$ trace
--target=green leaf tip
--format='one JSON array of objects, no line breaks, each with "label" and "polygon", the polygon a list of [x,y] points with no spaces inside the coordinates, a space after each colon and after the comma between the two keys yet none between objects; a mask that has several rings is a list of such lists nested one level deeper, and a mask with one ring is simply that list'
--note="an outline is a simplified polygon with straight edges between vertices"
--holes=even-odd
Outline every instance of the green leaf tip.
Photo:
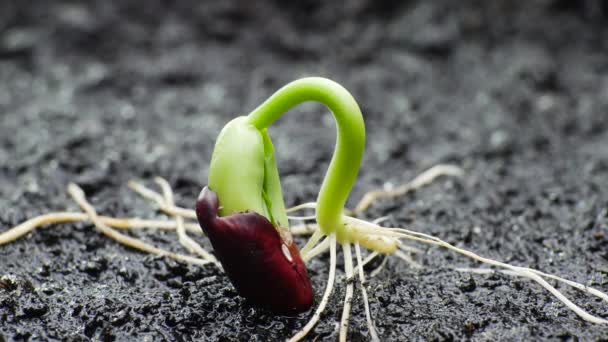
[{"label": "green leaf tip", "polygon": [[208,184],[211,189],[217,193],[220,200],[220,215],[224,216],[241,212],[254,211],[270,220],[276,227],[288,228],[288,222],[284,207],[282,194],[274,157],[274,152],[270,138],[265,131],[260,131],[248,122],[245,117],[237,117],[228,123],[222,130],[217,138],[210,165],[209,171]]},{"label": "green leaf tip", "polygon": [[335,233],[339,242],[346,242],[352,239],[342,219],[345,203],[355,182],[363,155],[365,140],[365,128],[362,114],[358,105],[350,93],[336,82],[320,77],[309,77],[293,81],[280,89],[246,117],[240,117],[227,124],[219,135],[213,155],[209,175],[209,187],[217,193],[222,206],[220,214],[224,215],[251,210],[264,216],[280,227],[288,227],[282,192],[272,142],[266,130],[277,118],[294,106],[307,101],[315,101],[326,105],[332,112],[336,121],[337,129],[336,147],[317,199],[317,222],[323,232],[327,235]]}]

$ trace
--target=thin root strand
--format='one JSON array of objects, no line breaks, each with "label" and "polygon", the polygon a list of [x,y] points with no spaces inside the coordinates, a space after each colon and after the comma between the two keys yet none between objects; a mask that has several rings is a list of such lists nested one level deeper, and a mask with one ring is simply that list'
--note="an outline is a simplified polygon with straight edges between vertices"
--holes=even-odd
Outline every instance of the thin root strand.
[{"label": "thin root strand", "polygon": [[373,342],[379,342],[380,340],[379,338],[372,320],[367,291],[365,287],[365,275],[362,267],[366,264],[362,262],[361,252],[359,244],[355,244],[355,248],[357,263],[358,274],[360,282],[360,286],[363,300],[366,317],[367,324],[370,335]]},{"label": "thin root strand", "polygon": [[[187,235],[184,223],[184,218],[180,216],[175,216],[176,227],[179,242],[191,253],[197,254],[203,259],[213,263],[220,268],[222,267],[215,257],[204,249],[195,241]],[[164,179],[156,176],[155,181],[161,188],[163,192],[165,206],[174,207],[174,198],[172,189],[168,182]]]},{"label": "thin root strand", "polygon": [[352,306],[352,302],[354,289],[353,282],[348,280],[353,280],[353,265],[351,249],[350,242],[342,244],[345,271],[346,283],[346,287],[344,303],[342,315],[340,324],[339,337],[340,342],[346,342],[351,308]]},{"label": "thin root strand", "polygon": [[309,333],[319,320],[321,315],[325,309],[327,305],[330,296],[333,290],[336,270],[336,237],[332,235],[328,237],[330,246],[330,267],[328,279],[327,283],[326,288],[321,301],[315,312],[311,318],[303,328],[299,331],[288,341],[293,342],[299,341],[303,338]]},{"label": "thin root strand", "polygon": [[[436,237],[421,233],[401,228],[385,228],[351,217],[345,217],[345,220],[350,224],[352,229],[358,229],[369,234],[376,234],[406,239],[443,247],[480,262],[494,266],[504,268],[520,276],[532,279],[552,294],[580,317],[586,321],[598,324],[608,324],[608,320],[594,316],[590,314],[572,302],[559,291],[540,276],[547,276],[553,279],[559,280],[564,278],[543,273],[539,271],[524,267],[515,266],[487,258],[482,257],[474,253],[454,246]],[[605,299],[607,295],[597,290],[587,292]],[[580,288],[586,286],[567,280],[564,283]],[[571,284],[577,284],[576,286]]]},{"label": "thin root strand", "polygon": [[431,183],[437,178],[442,176],[463,177],[464,171],[460,168],[454,165],[440,164],[434,166],[420,174],[411,181],[396,188],[390,190],[380,189],[370,191],[365,194],[356,206],[352,213],[357,214],[364,212],[376,201],[380,199],[392,198],[402,196],[408,193]]},{"label": "thin root strand", "polygon": [[[54,212],[34,217],[4,232],[0,233],[0,246],[12,242],[45,225],[77,222],[90,221],[90,217],[86,213],[78,212]],[[153,220],[147,220],[136,218],[117,218],[105,216],[98,216],[99,220],[110,227],[117,229],[150,229],[173,230],[177,230],[177,225],[175,221]],[[192,223],[188,222],[184,224],[185,229],[190,233],[201,235],[202,231],[197,223]]]},{"label": "thin root strand", "polygon": [[144,252],[161,256],[166,256],[175,260],[198,265],[207,265],[210,261],[174,253],[161,249],[137,239],[120,233],[106,225],[101,221],[92,205],[87,201],[83,190],[73,183],[70,183],[68,187],[68,192],[72,197],[89,217],[91,221],[104,235],[118,242],[127,246]]}]

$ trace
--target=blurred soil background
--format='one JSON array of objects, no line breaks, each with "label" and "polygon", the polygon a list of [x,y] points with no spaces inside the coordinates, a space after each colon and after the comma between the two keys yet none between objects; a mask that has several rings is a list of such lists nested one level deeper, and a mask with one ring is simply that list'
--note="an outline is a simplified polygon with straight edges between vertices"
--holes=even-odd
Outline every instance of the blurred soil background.
[{"label": "blurred soil background", "polygon": [[[367,214],[368,219],[389,215],[388,224],[417,229],[489,257],[550,272],[608,291],[608,5],[602,1],[310,1],[0,1],[0,231],[50,211],[79,210],[65,192],[68,182],[80,183],[101,215],[165,217],[125,187],[128,179],[138,179],[152,186],[153,176],[165,176],[175,188],[178,203],[191,208],[205,180],[215,135],[230,118],[248,113],[280,86],[301,76],[322,75],[338,81],[351,91],[362,107],[368,130],[367,151],[350,206],[366,191],[387,183],[400,184],[437,163],[453,163],[467,170],[463,180],[443,179],[406,197],[378,202]],[[226,277],[212,267],[190,266],[133,251],[103,237],[89,222],[46,227],[0,249],[0,340],[120,340],[282,341],[303,326],[312,312],[280,317],[251,306],[239,298]],[[573,341],[607,340],[608,328],[586,323],[536,284],[502,275],[473,275],[454,272],[453,267],[477,267],[475,263],[444,250],[420,246],[425,251],[414,258],[425,267],[419,270],[392,256],[383,272],[368,282],[372,313],[382,340]],[[325,107],[307,103],[293,110],[271,128],[288,205],[314,200],[333,150],[335,126]],[[344,288],[341,280],[325,314],[308,339],[321,341],[336,341]],[[369,341],[361,299],[356,296],[348,340]],[[156,245],[184,253],[173,232],[138,231],[132,234]],[[557,284],[572,299],[595,315],[608,318],[608,304]],[[315,259],[309,266],[318,302],[327,279],[328,255]]]}]

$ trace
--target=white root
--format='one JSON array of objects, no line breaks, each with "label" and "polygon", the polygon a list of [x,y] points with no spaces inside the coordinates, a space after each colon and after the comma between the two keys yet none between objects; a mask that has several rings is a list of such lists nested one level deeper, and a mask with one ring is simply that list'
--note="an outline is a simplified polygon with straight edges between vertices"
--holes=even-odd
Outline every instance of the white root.
[{"label": "white root", "polygon": [[399,241],[398,248],[402,251],[397,251],[396,250],[395,255],[406,262],[410,267],[417,269],[421,269],[422,265],[414,260],[410,255],[403,253],[406,252],[410,254],[418,254],[422,252],[422,250],[418,248],[404,244]]},{"label": "white root", "polygon": [[291,338],[288,340],[291,342],[299,341],[305,337],[316,324],[319,320],[321,315],[325,309],[327,305],[330,296],[333,290],[336,270],[336,238],[333,234],[328,237],[330,245],[330,267],[328,279],[325,291],[321,301],[315,312],[311,318],[303,328],[299,331]]},{"label": "white root", "polygon": [[394,189],[390,190],[379,189],[370,191],[365,194],[352,212],[356,214],[360,213],[368,209],[371,204],[380,199],[392,198],[402,196],[408,193],[426,185],[432,182],[437,178],[441,176],[446,176],[461,177],[464,173],[462,169],[452,165],[440,164],[435,166],[434,166],[420,174],[413,180]]},{"label": "white root", "polygon": [[[607,302],[608,302],[608,295],[596,289],[583,284],[572,281],[553,275],[544,273],[536,270],[530,269],[530,271],[537,274],[548,278],[553,279],[568,285],[589,294],[594,295],[598,297]],[[485,274],[500,273],[512,276],[522,276],[518,273],[513,271],[507,270],[499,270],[484,268],[457,268],[454,270],[461,272],[466,272],[480,274]]]},{"label": "white root", "polygon": [[374,224],[380,225],[379,224],[390,219],[390,216],[383,216],[378,218],[377,218],[372,221],[373,225]]},{"label": "white root", "polygon": [[158,205],[160,210],[167,214],[171,216],[180,216],[186,218],[193,219],[197,219],[196,213],[193,209],[188,209],[166,204],[163,196],[156,192],[148,188],[143,185],[131,180],[128,183],[128,187],[143,197],[154,202]]},{"label": "white root", "polygon": [[403,260],[412,268],[417,269],[421,269],[422,267],[422,265],[417,262],[410,256],[400,251],[396,251],[394,254],[394,255]]},{"label": "white root", "polygon": [[[505,268],[519,275],[533,280],[546,289],[580,317],[589,322],[599,324],[608,324],[608,320],[594,316],[590,314],[575,304],[566,297],[558,290],[548,283],[541,275],[545,276],[546,274],[529,268],[523,267],[515,266],[487,258],[482,257],[474,253],[454,246],[436,237],[421,233],[401,228],[385,228],[351,217],[345,217],[345,221],[349,223],[353,229],[359,229],[363,232],[406,239],[443,247],[480,262],[499,267]],[[595,295],[602,294],[598,297],[605,299],[607,295],[596,289],[594,292],[588,292]],[[576,284],[577,289],[585,286],[568,280],[568,284]],[[552,279],[562,279],[559,277],[555,276],[551,276]]]},{"label": "white root", "polygon": [[55,224],[81,221],[86,220],[88,216],[84,213],[62,212],[56,212],[42,215],[32,218],[0,234],[0,245],[7,244],[20,238],[41,226],[49,224]]},{"label": "white root", "polygon": [[315,202],[308,202],[306,203],[300,204],[286,209],[286,212],[289,213],[299,211],[305,209],[316,209],[317,205],[317,203]]},{"label": "white root", "polygon": [[209,261],[180,254],[173,253],[156,247],[142,241],[120,233],[106,225],[101,221],[92,205],[87,201],[83,190],[73,183],[70,183],[68,187],[68,192],[77,203],[88,216],[93,223],[103,234],[116,241],[127,246],[144,252],[161,256],[166,256],[178,261],[194,264],[201,266],[209,263]]},{"label": "white root", "polygon": [[342,246],[343,252],[346,282],[346,287],[345,296],[342,315],[340,324],[339,335],[339,342],[346,342],[348,329],[353,297],[354,288],[353,283],[354,279],[353,266],[352,256],[350,243],[343,243]]},{"label": "white root", "polygon": [[[177,229],[176,228],[179,242],[191,253],[199,255],[202,259],[207,260],[213,263],[221,269],[221,265],[215,257],[204,249],[194,240],[187,235],[184,223],[184,218],[180,216],[176,216],[175,218]],[[172,207],[174,206],[174,199],[173,192],[169,183],[164,179],[156,176],[155,181],[161,188],[163,192],[165,205]]]},{"label": "white root", "polygon": [[319,228],[318,224],[302,224],[300,225],[295,225],[290,227],[290,231],[292,235],[310,235],[319,230]]},{"label": "white root", "polygon": [[422,250],[416,247],[399,243],[399,244],[398,248],[403,251],[412,254],[417,254],[422,253]]},{"label": "white root", "polygon": [[385,255],[379,266],[370,272],[370,278],[373,278],[377,276],[384,268],[387,263],[388,259],[387,255],[386,257]]},{"label": "white root", "polygon": [[[34,217],[4,232],[0,233],[0,246],[12,242],[45,225],[67,223],[90,221],[89,217],[86,213],[78,212],[54,212]],[[98,216],[99,220],[110,227],[117,229],[149,229],[176,230],[177,225],[174,221],[156,220],[148,220],[136,218],[117,218],[105,216]],[[188,222],[184,224],[185,229],[190,233],[201,235],[202,231],[197,223],[190,223]]]},{"label": "white root", "polygon": [[304,221],[317,219],[315,215],[301,216],[292,216],[288,215],[287,217],[289,220],[300,221]]},{"label": "white root", "polygon": [[300,250],[300,254],[302,255],[306,255],[318,242],[324,235],[320,230],[315,230],[311,237],[310,237],[305,245]]},{"label": "white root", "polygon": [[329,248],[330,248],[330,240],[327,236],[322,242],[318,244],[308,252],[301,255],[304,263],[307,264],[311,259],[324,252]]},{"label": "white root", "polygon": [[364,305],[366,317],[367,324],[370,335],[373,342],[379,342],[380,340],[377,333],[372,319],[371,314],[367,292],[365,285],[365,275],[362,267],[366,264],[362,262],[361,252],[359,244],[355,244],[355,249],[357,262],[357,266],[360,286]]},{"label": "white root", "polygon": [[363,264],[361,266],[363,267],[373,260],[375,257],[379,255],[379,253],[374,251],[375,252],[370,253],[363,262]]}]

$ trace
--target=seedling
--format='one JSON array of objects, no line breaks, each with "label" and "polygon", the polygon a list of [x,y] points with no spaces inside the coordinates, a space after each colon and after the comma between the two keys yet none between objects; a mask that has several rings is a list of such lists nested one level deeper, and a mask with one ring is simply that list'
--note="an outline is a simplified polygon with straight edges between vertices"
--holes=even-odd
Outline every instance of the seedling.
[{"label": "seedling", "polygon": [[[426,171],[411,182],[393,190],[375,190],[367,193],[353,210],[346,210],[344,206],[357,176],[364,150],[365,130],[361,111],[350,93],[335,82],[322,78],[303,78],[283,87],[247,116],[237,118],[226,125],[218,137],[210,166],[208,183],[197,200],[196,211],[174,205],[172,189],[164,179],[156,178],[162,194],[135,182],[128,184],[134,191],[157,204],[162,211],[173,217],[173,221],[131,219],[100,216],[86,199],[83,191],[74,184],[69,184],[68,191],[84,212],[66,212],[46,214],[29,220],[1,234],[0,245],[10,242],[43,225],[63,222],[90,221],[105,235],[132,248],[196,265],[214,265],[225,271],[240,294],[255,304],[279,312],[307,310],[312,304],[313,292],[304,264],[329,249],[330,259],[327,285],[318,306],[308,322],[290,340],[297,341],[306,336],[320,319],[335,286],[337,246],[342,246],[346,289],[339,331],[340,341],[346,340],[355,281],[361,292],[371,340],[379,340],[369,306],[363,266],[379,254],[395,255],[416,267],[422,267],[408,255],[419,250],[402,242],[408,240],[444,248],[497,268],[455,269],[461,272],[484,273],[497,272],[530,279],[541,285],[585,321],[606,325],[607,320],[590,314],[572,302],[545,279],[552,279],[608,301],[607,294],[579,283],[529,268],[512,265],[480,256],[474,253],[454,246],[436,237],[402,228],[381,227],[382,218],[370,223],[355,217],[379,198],[397,197],[428,184],[440,176],[462,176],[462,169],[448,165],[439,165]],[[317,101],[326,105],[334,114],[338,134],[335,151],[316,201],[285,209],[272,141],[266,130],[275,120],[290,108],[305,101]],[[145,228],[176,230],[181,245],[196,257],[163,250],[121,233],[116,229],[137,229]],[[202,232],[191,219],[197,219],[213,245],[215,256],[206,251],[188,235]],[[291,235],[311,235],[299,252]],[[287,216],[304,209],[314,209],[315,216]],[[289,227],[289,220],[316,222]],[[369,251],[365,259],[361,246]]]}]

